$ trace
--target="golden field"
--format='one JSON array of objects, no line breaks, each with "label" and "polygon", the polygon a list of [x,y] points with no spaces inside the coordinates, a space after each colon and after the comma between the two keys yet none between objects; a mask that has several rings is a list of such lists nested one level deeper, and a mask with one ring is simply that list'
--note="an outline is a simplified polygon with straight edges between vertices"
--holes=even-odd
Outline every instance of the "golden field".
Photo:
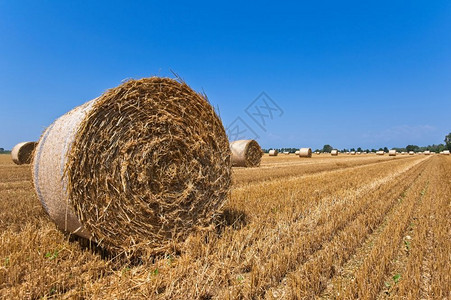
[{"label": "golden field", "polygon": [[30,166],[15,166],[8,155],[0,155],[0,298],[9,299],[310,299],[318,298],[329,299],[444,299],[451,298],[451,157],[441,155],[389,156],[363,155],[351,156],[341,154],[337,157],[318,155],[302,159],[291,154],[274,157],[264,156],[260,168],[234,168],[234,181],[229,200],[211,230],[197,233],[181,244],[174,245],[173,251],[146,261],[130,264],[113,257],[85,241],[61,233],[46,215],[35,195],[31,180]]}]

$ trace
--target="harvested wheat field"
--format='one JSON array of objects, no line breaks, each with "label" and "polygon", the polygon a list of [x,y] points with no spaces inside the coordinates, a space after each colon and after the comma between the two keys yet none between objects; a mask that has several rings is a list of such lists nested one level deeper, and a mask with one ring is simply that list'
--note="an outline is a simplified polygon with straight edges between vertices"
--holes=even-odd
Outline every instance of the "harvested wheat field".
[{"label": "harvested wheat field", "polygon": [[266,153],[262,158],[260,168],[234,168],[232,190],[222,213],[215,218],[214,227],[193,232],[186,241],[176,244],[165,252],[145,260],[131,261],[115,257],[83,239],[63,234],[46,214],[34,192],[30,165],[14,165],[9,155],[0,155],[0,298],[27,299],[311,299],[389,299],[394,298],[417,299],[450,299],[451,273],[450,257],[451,253],[451,157],[443,155],[427,156],[319,156],[306,160],[293,156],[271,157]]}]

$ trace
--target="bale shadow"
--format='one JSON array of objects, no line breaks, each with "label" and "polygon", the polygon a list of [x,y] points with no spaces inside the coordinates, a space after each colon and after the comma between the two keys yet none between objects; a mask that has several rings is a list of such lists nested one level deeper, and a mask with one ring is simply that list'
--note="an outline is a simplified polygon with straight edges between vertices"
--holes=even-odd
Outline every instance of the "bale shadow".
[{"label": "bale shadow", "polygon": [[140,256],[136,255],[128,256],[124,254],[115,254],[109,251],[94,241],[89,239],[77,236],[78,235],[69,234],[68,237],[69,242],[77,243],[83,251],[88,251],[96,255],[100,256],[103,260],[108,261],[111,265],[112,269],[120,269],[124,267],[124,266],[133,267],[142,265],[144,262]]}]

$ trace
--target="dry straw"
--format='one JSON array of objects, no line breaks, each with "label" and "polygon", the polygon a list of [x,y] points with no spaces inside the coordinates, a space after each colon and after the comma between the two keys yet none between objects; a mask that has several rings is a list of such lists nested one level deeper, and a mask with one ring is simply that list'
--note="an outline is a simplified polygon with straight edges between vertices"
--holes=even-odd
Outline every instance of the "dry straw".
[{"label": "dry straw", "polygon": [[389,150],[389,156],[396,156],[397,155],[397,151],[393,149],[394,150]]},{"label": "dry straw", "polygon": [[258,167],[260,164],[262,155],[262,151],[260,145],[254,140],[238,140],[230,143],[231,157],[232,166],[239,167]]},{"label": "dry straw", "polygon": [[384,151],[377,151],[376,154],[379,155],[384,155],[385,154]]},{"label": "dry straw", "polygon": [[450,155],[450,150],[444,150],[443,149],[442,154],[446,155]]},{"label": "dry straw", "polygon": [[338,150],[334,149],[331,151],[331,155],[334,156],[338,156]]},{"label": "dry straw", "polygon": [[410,155],[414,155],[415,154],[414,151],[409,151],[408,154]]},{"label": "dry straw", "polygon": [[426,150],[425,152],[424,150],[424,155],[429,155],[432,153],[428,150]]},{"label": "dry straw", "polygon": [[269,156],[277,156],[278,155],[278,151],[274,149],[273,149],[269,151]]},{"label": "dry straw", "polygon": [[357,153],[355,151],[351,151],[350,154],[351,155],[355,155]]},{"label": "dry straw", "polygon": [[299,156],[300,151],[298,149],[296,152],[295,150],[295,155],[298,156]]},{"label": "dry straw", "polygon": [[299,151],[299,157],[312,157],[312,152],[311,148],[300,148]]},{"label": "dry straw", "polygon": [[154,254],[166,250],[176,241],[186,238],[191,232],[210,226],[212,219],[225,203],[231,182],[231,167],[229,143],[223,125],[206,98],[195,92],[185,83],[166,78],[153,77],[137,80],[130,80],[106,92],[101,96],[74,109],[55,121],[44,133],[35,152],[33,175],[36,192],[46,211],[59,228],[96,241],[114,253]]},{"label": "dry straw", "polygon": [[18,165],[26,164],[30,164],[32,160],[33,153],[36,147],[37,143],[35,142],[23,142],[16,145],[15,145],[11,152],[11,157],[14,163]]}]

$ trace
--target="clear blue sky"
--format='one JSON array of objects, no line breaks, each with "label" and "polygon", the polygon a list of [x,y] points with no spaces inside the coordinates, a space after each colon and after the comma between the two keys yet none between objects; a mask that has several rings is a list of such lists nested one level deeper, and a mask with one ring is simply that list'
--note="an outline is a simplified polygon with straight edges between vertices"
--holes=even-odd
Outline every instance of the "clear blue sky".
[{"label": "clear blue sky", "polygon": [[[0,147],[10,149],[18,142],[38,139],[43,130],[59,116],[128,78],[139,78],[153,75],[172,76],[172,69],[197,91],[205,91],[213,105],[217,106],[226,127],[239,116],[259,136],[258,140],[263,147],[306,146],[318,148],[327,143],[338,148],[363,147],[373,148],[442,143],[445,135],[451,131],[451,1],[360,1],[247,2],[241,1],[215,2],[139,1],[69,1],[0,1]],[[261,92],[265,92],[283,111],[267,121],[263,131],[244,111]]]}]

